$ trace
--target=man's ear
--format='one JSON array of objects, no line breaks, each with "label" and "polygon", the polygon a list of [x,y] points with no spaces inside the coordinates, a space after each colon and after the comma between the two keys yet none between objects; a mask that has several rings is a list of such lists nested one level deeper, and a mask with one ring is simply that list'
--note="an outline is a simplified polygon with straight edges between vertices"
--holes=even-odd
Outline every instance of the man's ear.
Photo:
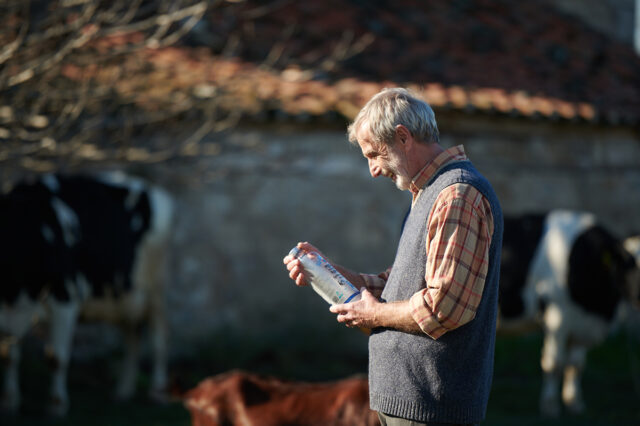
[{"label": "man's ear", "polygon": [[403,125],[399,123],[396,127],[396,134],[398,135],[399,141],[403,144],[405,144],[410,136],[411,136],[411,134],[407,128]]}]

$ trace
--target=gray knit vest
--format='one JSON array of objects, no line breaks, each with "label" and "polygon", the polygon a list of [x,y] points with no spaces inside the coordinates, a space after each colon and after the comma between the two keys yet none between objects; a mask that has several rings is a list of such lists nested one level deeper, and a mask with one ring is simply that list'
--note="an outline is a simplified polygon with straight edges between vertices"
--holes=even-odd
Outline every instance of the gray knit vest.
[{"label": "gray knit vest", "polygon": [[484,419],[492,381],[497,308],[500,254],[502,243],[503,219],[500,204],[489,182],[467,160],[446,165],[426,185],[406,220],[393,266],[382,296],[386,302],[406,300],[425,286],[426,244],[426,223],[435,200],[443,189],[456,183],[470,183],[489,200],[494,220],[494,231],[490,246],[490,260],[482,298],[474,319],[465,325],[446,333],[436,340],[426,335],[415,335],[384,328],[375,329],[369,340],[369,380],[371,409],[391,415],[423,422],[462,423],[477,423]]}]

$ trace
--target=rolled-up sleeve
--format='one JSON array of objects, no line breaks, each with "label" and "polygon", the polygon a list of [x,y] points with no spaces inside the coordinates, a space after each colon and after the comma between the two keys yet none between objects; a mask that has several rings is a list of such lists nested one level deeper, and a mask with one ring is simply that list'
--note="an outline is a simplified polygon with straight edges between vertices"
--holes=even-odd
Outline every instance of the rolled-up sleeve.
[{"label": "rolled-up sleeve", "polygon": [[466,184],[455,184],[444,190],[436,201],[428,219],[426,248],[427,260],[425,274],[426,287],[412,296],[410,300],[413,317],[423,332],[435,340],[447,332],[466,324],[474,318],[482,296],[489,263],[489,249],[493,232],[493,218],[488,200],[473,186]]},{"label": "rolled-up sleeve", "polygon": [[391,269],[392,268],[388,268],[388,269],[376,275],[372,274],[367,274],[361,273],[360,275],[363,280],[365,284],[365,288],[371,292],[374,296],[379,298],[387,282]]}]

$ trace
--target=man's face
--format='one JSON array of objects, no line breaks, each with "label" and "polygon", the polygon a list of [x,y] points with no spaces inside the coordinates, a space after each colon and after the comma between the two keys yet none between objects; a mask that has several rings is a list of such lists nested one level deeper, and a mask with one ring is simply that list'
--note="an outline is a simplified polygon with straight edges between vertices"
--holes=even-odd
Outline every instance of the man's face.
[{"label": "man's face", "polygon": [[411,177],[408,171],[408,167],[405,153],[399,141],[395,139],[393,145],[379,144],[372,142],[368,125],[364,123],[356,134],[358,143],[361,149],[363,154],[367,159],[371,176],[375,178],[381,175],[390,178],[400,190],[408,190],[411,182]]}]

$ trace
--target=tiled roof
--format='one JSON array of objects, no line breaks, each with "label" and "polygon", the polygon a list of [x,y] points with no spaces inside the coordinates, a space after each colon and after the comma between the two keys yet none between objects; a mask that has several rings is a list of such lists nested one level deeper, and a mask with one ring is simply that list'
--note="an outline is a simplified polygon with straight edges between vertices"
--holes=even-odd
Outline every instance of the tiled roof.
[{"label": "tiled roof", "polygon": [[[142,56],[154,66],[154,71],[143,78],[146,85],[153,82],[154,90],[147,90],[139,101],[150,105],[156,104],[172,90],[190,90],[199,97],[217,94],[216,88],[224,86],[226,99],[221,100],[230,108],[239,108],[246,114],[258,116],[267,111],[281,111],[290,116],[322,116],[334,112],[351,119],[368,99],[384,87],[394,86],[398,84],[391,81],[369,82],[352,77],[333,80],[313,80],[310,73],[293,66],[278,71],[262,69],[254,64],[233,59],[210,57],[180,48],[169,48],[160,50],[146,50]],[[586,102],[573,102],[541,95],[531,95],[521,90],[512,92],[499,88],[473,88],[455,85],[447,86],[440,83],[428,83],[422,86],[411,82],[408,86],[425,97],[434,108],[447,108],[470,112],[475,111],[551,118],[593,120],[597,117],[593,105]],[[121,89],[128,90],[136,81],[129,79],[126,84],[119,85]]]},{"label": "tiled roof", "polygon": [[[262,2],[250,0],[227,6],[226,10],[213,10],[210,16],[212,33],[222,41],[231,33],[240,40],[235,49],[227,44],[226,53],[245,61],[256,63],[266,61],[280,71],[281,85],[288,86],[287,69],[311,70],[296,74],[302,79],[310,78],[308,84],[298,84],[302,97],[322,86],[342,97],[341,87],[348,81],[386,82],[396,85],[411,85],[423,89],[427,99],[436,106],[534,116],[629,122],[640,122],[640,59],[630,47],[589,29],[574,18],[562,14],[546,3],[509,0],[408,0],[378,1],[344,0]],[[318,104],[307,99],[309,113],[313,113]],[[323,93],[319,102],[325,102],[330,95]],[[378,84],[369,82],[363,90]]]},{"label": "tiled roof", "polygon": [[[138,102],[151,104],[175,90],[189,90],[202,97],[223,93],[228,104],[248,114],[260,115],[266,110],[275,110],[298,116],[320,116],[337,113],[351,119],[370,97],[385,86],[409,86],[421,93],[436,108],[517,116],[632,124],[640,123],[640,59],[629,46],[611,40],[541,2],[520,2],[513,0],[405,0],[383,1],[347,0],[300,1],[285,0],[270,1],[247,0],[243,2],[226,2],[223,8],[213,8],[208,18],[209,27],[202,38],[209,46],[201,47],[185,44],[169,48],[144,50],[134,61],[144,59],[154,67],[138,84],[153,85]],[[135,81],[131,80],[117,90],[129,90]],[[74,70],[71,66],[65,71],[71,76]]]}]

